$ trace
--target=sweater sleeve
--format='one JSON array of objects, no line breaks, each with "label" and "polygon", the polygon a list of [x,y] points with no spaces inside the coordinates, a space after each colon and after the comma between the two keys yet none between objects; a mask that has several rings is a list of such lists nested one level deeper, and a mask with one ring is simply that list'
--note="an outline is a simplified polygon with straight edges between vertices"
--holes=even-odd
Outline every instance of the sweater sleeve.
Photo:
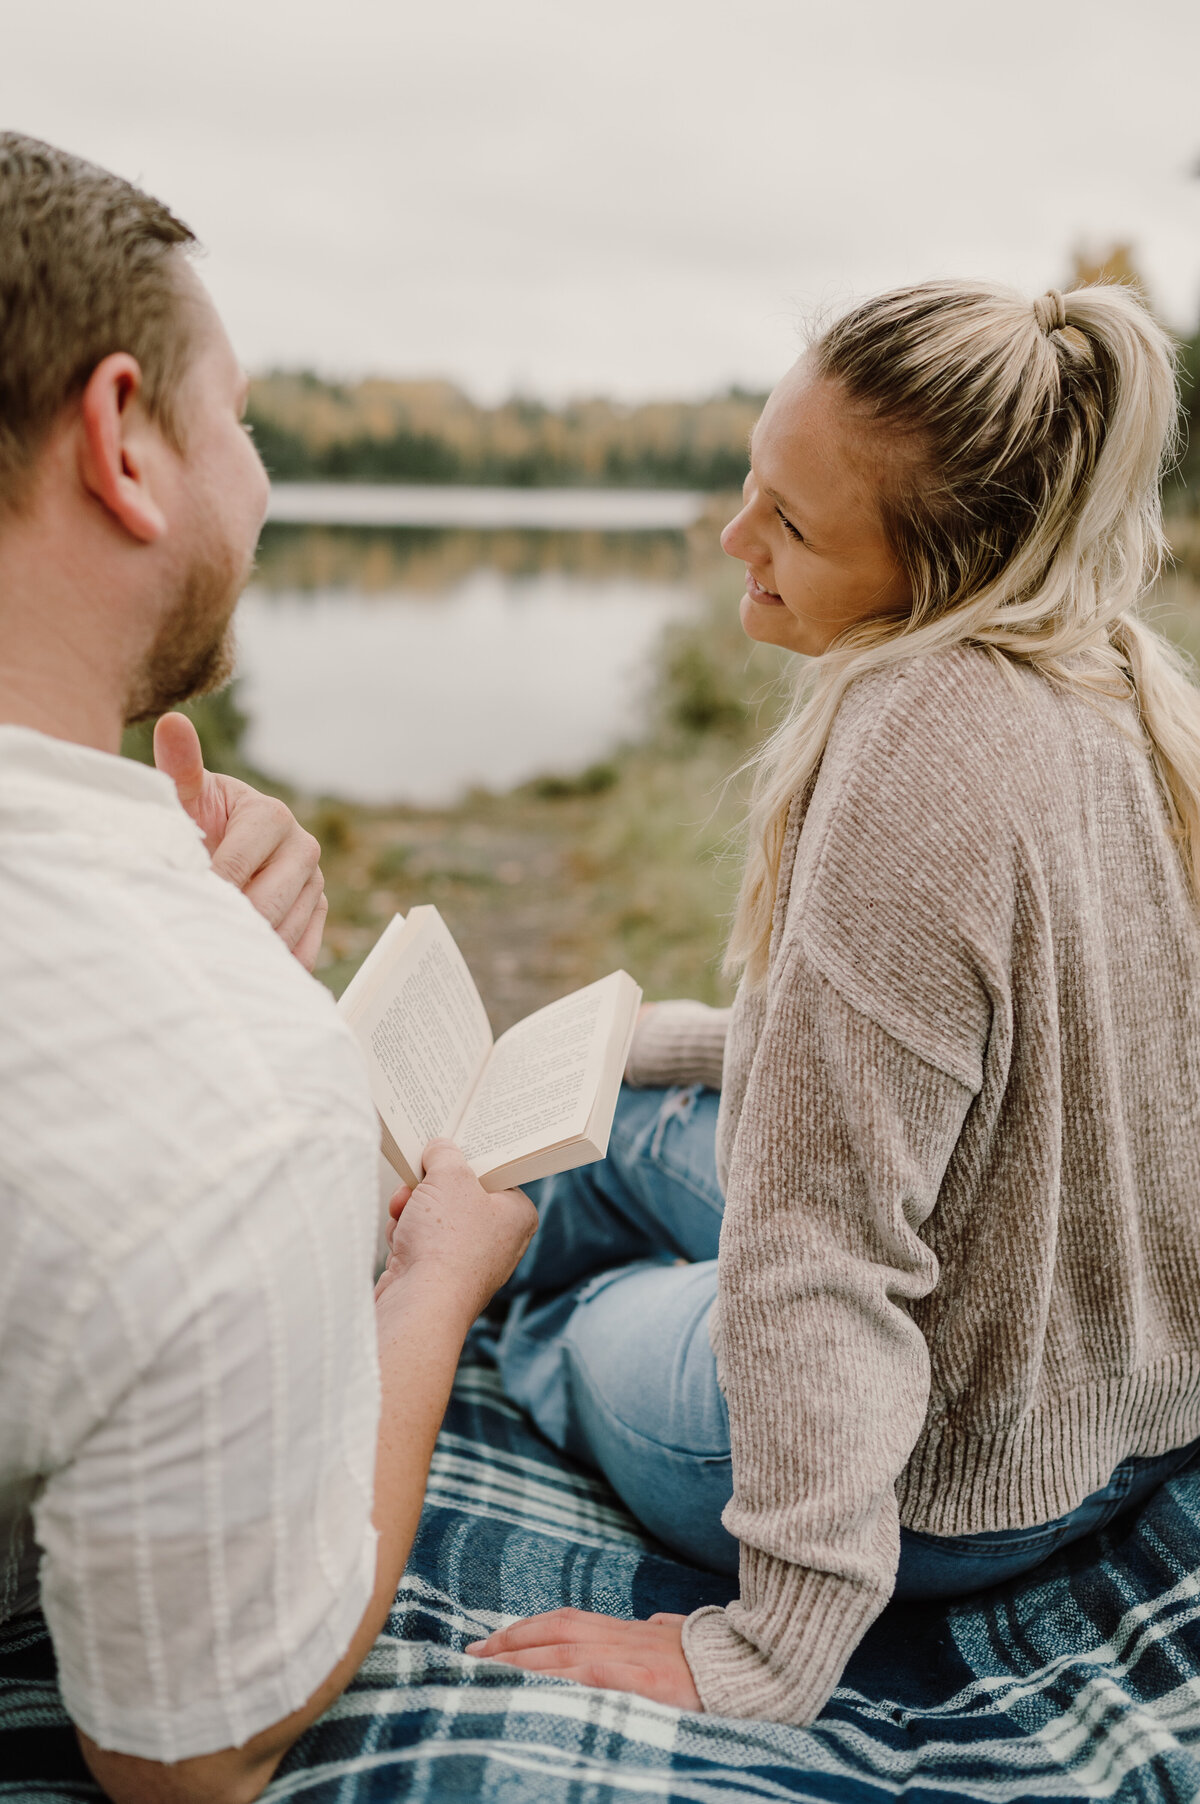
[{"label": "sweater sleeve", "polygon": [[918,1233],[932,1209],[974,1092],[962,1081],[923,1059],[850,1004],[797,945],[791,946],[775,983],[742,1110],[721,1240],[721,1302],[714,1340],[730,1417],[734,1491],[723,1522],[741,1543],[740,1598],[725,1608],[699,1610],[686,1623],[683,1647],[708,1711],[806,1724],[819,1713],[854,1647],[892,1594],[900,1532],[894,1486],[923,1427],[929,1396],[929,1352],[908,1309],[937,1283],[937,1261]]},{"label": "sweater sleeve", "polygon": [[650,1006],[637,1024],[624,1078],[633,1088],[701,1083],[716,1091],[721,1088],[725,1040],[731,1011],[688,1000],[659,1002]]}]

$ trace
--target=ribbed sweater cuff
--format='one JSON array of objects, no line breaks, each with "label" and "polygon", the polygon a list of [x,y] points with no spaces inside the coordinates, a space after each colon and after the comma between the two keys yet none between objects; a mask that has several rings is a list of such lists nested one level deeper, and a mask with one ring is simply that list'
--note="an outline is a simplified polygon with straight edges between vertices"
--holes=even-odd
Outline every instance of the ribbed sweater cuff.
[{"label": "ribbed sweater cuff", "polygon": [[717,1091],[721,1088],[725,1041],[731,1010],[713,1008],[690,999],[655,1003],[637,1024],[625,1072],[625,1081],[634,1087],[663,1087],[700,1082]]},{"label": "ribbed sweater cuff", "polygon": [[797,1567],[743,1547],[742,1593],[755,1599],[751,1608],[740,1600],[724,1608],[709,1606],[690,1615],[683,1628],[683,1648],[705,1711],[723,1716],[757,1718],[806,1726],[819,1715],[859,1640],[887,1601],[887,1593],[827,1574]]}]

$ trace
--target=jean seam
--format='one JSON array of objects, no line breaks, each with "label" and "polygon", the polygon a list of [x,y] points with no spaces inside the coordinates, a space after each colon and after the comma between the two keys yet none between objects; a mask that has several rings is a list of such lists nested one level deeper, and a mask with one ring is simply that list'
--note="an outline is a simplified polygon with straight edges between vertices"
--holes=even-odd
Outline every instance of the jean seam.
[{"label": "jean seam", "polygon": [[657,1113],[646,1154],[647,1159],[656,1165],[661,1161],[663,1137],[673,1121],[685,1126],[694,1111],[697,1089],[693,1086],[683,1086],[670,1089]]},{"label": "jean seam", "polygon": [[1069,1532],[1069,1525],[1060,1522],[1049,1532],[1043,1535],[1031,1534],[1025,1539],[1019,1535],[1003,1541],[981,1543],[979,1537],[945,1537],[926,1534],[919,1530],[905,1529],[904,1534],[933,1552],[943,1552],[949,1556],[965,1555],[973,1559],[1006,1561],[1019,1554],[1053,1550],[1061,1537]]},{"label": "jean seam", "polygon": [[668,1442],[645,1434],[623,1420],[599,1391],[584,1360],[575,1348],[569,1346],[564,1349],[570,1363],[585,1384],[590,1398],[605,1417],[624,1435],[644,1446],[695,1464],[708,1466],[731,1464],[731,1452],[706,1454],[675,1446]]},{"label": "jean seam", "polygon": [[688,1174],[676,1168],[663,1164],[655,1169],[661,1170],[677,1184],[703,1204],[714,1217],[723,1219],[724,1208],[723,1199],[720,1205],[713,1201],[711,1193],[692,1180]]},{"label": "jean seam", "polygon": [[1108,1485],[1101,1488],[1110,1493],[1110,1500],[1120,1503],[1124,1502],[1133,1487],[1137,1474],[1129,1468],[1128,1463],[1123,1463],[1111,1476]]},{"label": "jean seam", "polygon": [[[666,1104],[665,1099],[648,1118],[640,1122],[633,1131],[622,1131],[619,1111],[610,1134],[610,1146],[620,1147],[630,1159],[640,1160],[654,1139]],[[668,1097],[674,1092],[667,1091]]]},{"label": "jean seam", "polygon": [[[613,1135],[631,1156],[630,1163],[648,1165],[652,1171],[669,1177],[707,1205],[715,1215],[723,1214],[725,1200],[718,1186],[714,1187],[696,1178],[692,1167],[677,1161],[662,1147],[667,1128],[673,1124],[686,1126],[695,1110],[696,1102],[705,1086],[697,1084],[672,1088],[653,1119],[628,1138]],[[686,1101],[686,1109],[678,1105]]]},{"label": "jean seam", "polygon": [[660,1258],[648,1257],[605,1268],[582,1279],[570,1289],[574,1297],[573,1310],[585,1306],[613,1285],[634,1272],[663,1269],[663,1262]]},{"label": "jean seam", "polygon": [[[654,1174],[661,1172],[683,1188],[707,1207],[710,1213],[718,1217],[723,1217],[724,1209],[724,1198],[713,1192],[695,1179],[688,1170],[677,1165],[662,1162],[652,1167]],[[639,1200],[644,1203],[645,1197],[640,1195]]]},{"label": "jean seam", "polygon": [[[1049,1553],[1066,1538],[1079,1538],[1102,1531],[1126,1505],[1136,1474],[1122,1467],[1114,1472],[1108,1484],[1076,1506],[1076,1510],[1045,1525],[1037,1525],[1028,1531],[1014,1531],[1008,1539],[982,1541],[979,1536],[939,1537],[911,1529],[904,1531],[925,1545],[954,1554],[967,1554],[980,1559],[1006,1559],[1028,1550],[1044,1550]],[[1099,1504],[1102,1497],[1103,1505],[1097,1519],[1080,1530],[1072,1518],[1089,1502]]]},{"label": "jean seam", "polygon": [[[636,1134],[624,1135],[615,1126],[610,1134],[609,1157],[617,1150],[624,1155],[622,1162],[634,1171],[647,1164],[654,1175],[662,1173],[681,1185],[700,1201],[704,1202],[714,1215],[723,1215],[725,1200],[718,1187],[708,1188],[695,1177],[691,1169],[676,1162],[667,1155],[651,1160],[650,1151],[643,1143],[650,1128],[643,1126]],[[657,1131],[657,1119],[651,1126]],[[644,1203],[644,1195],[638,1198]]]},{"label": "jean seam", "polygon": [[655,1175],[662,1174],[678,1184],[705,1205],[714,1216],[723,1217],[725,1200],[719,1189],[708,1185],[701,1179],[697,1178],[692,1168],[672,1158],[670,1154],[660,1150],[657,1156],[652,1157],[648,1147],[639,1158],[638,1164],[648,1166]]}]

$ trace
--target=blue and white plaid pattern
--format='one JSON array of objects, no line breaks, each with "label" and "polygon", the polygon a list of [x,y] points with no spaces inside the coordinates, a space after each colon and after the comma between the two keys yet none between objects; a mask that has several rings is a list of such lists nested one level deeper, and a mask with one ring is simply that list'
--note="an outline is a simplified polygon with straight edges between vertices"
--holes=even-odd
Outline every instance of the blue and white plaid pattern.
[{"label": "blue and white plaid pattern", "polygon": [[[1200,1798],[1200,1471],[1171,1480],[1130,1526],[1079,1543],[1034,1576],[956,1606],[892,1606],[867,1637],[817,1726],[808,1730],[684,1714],[634,1698],[477,1663],[460,1652],[469,1640],[513,1618],[566,1603],[633,1617],[725,1600],[728,1584],[658,1554],[603,1485],[546,1448],[502,1395],[493,1372],[467,1356],[439,1446],[419,1538],[387,1628],[346,1694],[292,1751],[265,1798],[319,1804],[478,1799],[504,1804],[599,1804],[644,1798],[691,1804],[731,1804],[731,1800],[976,1801],[982,1804],[1096,1798],[1164,1804]],[[100,1796],[86,1776],[56,1692],[52,1651],[40,1616],[0,1627],[0,1798],[56,1803]]]}]

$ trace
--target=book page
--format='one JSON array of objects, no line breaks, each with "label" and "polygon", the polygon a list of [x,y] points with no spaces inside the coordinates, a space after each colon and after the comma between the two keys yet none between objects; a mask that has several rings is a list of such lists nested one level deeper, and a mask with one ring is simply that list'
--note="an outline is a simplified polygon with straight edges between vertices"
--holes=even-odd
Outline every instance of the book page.
[{"label": "book page", "polygon": [[469,1163],[478,1175],[515,1157],[531,1146],[545,1146],[581,1134],[586,1126],[602,1068],[615,999],[611,980],[603,980],[545,1007],[512,1028],[497,1041],[455,1136]]},{"label": "book page", "polygon": [[363,1005],[369,1001],[378,984],[385,981],[388,969],[403,945],[411,935],[402,914],[396,913],[343,991],[337,1005],[339,1012],[352,1028],[356,1025]]},{"label": "book page", "polygon": [[373,1101],[406,1161],[419,1174],[423,1147],[435,1136],[453,1136],[460,1112],[475,1083],[491,1048],[491,1031],[481,999],[454,940],[435,908],[413,908],[394,956],[369,996],[356,996],[352,1026],[367,1051]]}]

